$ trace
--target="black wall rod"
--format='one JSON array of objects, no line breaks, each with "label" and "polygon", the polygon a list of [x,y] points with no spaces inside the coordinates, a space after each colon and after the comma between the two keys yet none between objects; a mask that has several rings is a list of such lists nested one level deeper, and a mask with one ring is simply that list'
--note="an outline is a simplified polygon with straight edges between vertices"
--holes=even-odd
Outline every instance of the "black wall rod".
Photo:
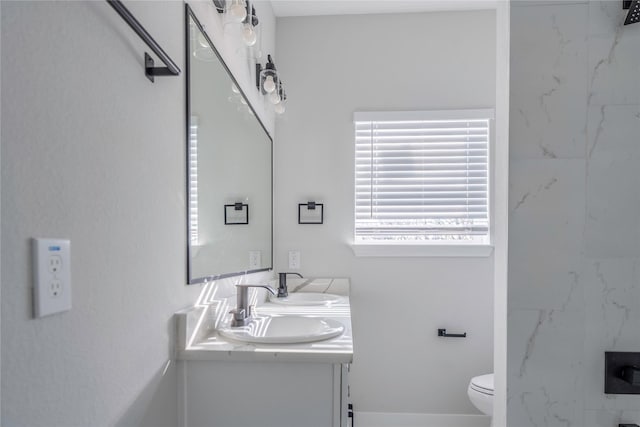
[{"label": "black wall rod", "polygon": [[139,22],[123,4],[120,0],[106,0],[138,35],[164,64],[167,67],[154,67],[154,60],[145,52],[145,73],[148,79],[154,82],[154,76],[176,76],[180,74],[180,70],[173,60],[169,57],[153,38]]},{"label": "black wall rod", "polygon": [[438,336],[441,337],[449,337],[462,338],[466,338],[467,334],[466,332],[457,334],[446,333],[446,329],[438,329]]}]

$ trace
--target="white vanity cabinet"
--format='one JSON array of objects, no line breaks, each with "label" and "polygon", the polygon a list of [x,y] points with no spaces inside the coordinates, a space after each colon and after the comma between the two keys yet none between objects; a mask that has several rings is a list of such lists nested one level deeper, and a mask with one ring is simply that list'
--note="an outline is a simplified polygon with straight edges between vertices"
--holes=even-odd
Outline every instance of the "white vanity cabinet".
[{"label": "white vanity cabinet", "polygon": [[226,427],[343,427],[348,426],[347,407],[347,366],[338,364],[291,362],[259,362],[183,361],[184,411],[184,427],[201,427],[205,426]]},{"label": "white vanity cabinet", "polygon": [[327,317],[341,322],[345,327],[344,333],[338,337],[322,341],[294,344],[253,344],[228,341],[215,332],[236,300],[232,297],[211,301],[205,305],[178,313],[179,346],[178,353],[179,386],[182,427],[346,427],[350,425],[348,414],[348,371],[353,355],[353,349],[347,279],[304,279],[291,281],[289,292],[324,292],[342,295],[340,302],[326,306],[299,306],[275,307],[277,304],[263,303],[263,310],[283,310],[283,314]]}]

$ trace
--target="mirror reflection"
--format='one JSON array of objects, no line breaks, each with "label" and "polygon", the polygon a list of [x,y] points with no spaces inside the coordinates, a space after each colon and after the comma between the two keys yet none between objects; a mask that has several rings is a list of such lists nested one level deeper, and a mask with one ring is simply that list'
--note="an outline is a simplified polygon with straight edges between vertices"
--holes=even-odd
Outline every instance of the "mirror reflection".
[{"label": "mirror reflection", "polygon": [[188,162],[187,166],[188,200],[188,282],[192,284],[223,277],[270,269],[272,265],[272,140],[250,105],[193,13],[187,6],[187,83]]}]

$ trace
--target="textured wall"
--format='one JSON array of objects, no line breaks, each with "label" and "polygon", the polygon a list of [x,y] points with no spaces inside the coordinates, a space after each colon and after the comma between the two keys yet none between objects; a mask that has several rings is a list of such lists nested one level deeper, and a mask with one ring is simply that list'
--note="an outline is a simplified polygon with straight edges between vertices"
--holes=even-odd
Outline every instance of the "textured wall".
[{"label": "textured wall", "polygon": [[[277,23],[278,67],[287,86],[288,110],[284,117],[276,121],[275,164],[275,254],[277,271],[287,270],[288,250],[301,250],[301,273],[312,276],[347,276],[352,278],[352,322],[354,330],[354,361],[351,373],[351,392],[356,411],[427,413],[476,413],[465,394],[469,378],[492,370],[493,258],[356,258],[349,245],[353,231],[353,112],[360,110],[401,110],[493,107],[495,99],[495,14],[492,10],[466,13],[343,16],[303,18],[280,18]],[[312,198],[325,202],[325,224],[320,226],[297,225],[297,204]],[[437,339],[437,327],[469,331],[469,338],[457,341]]]},{"label": "textured wall", "polygon": [[[185,77],[158,77],[153,85],[143,74],[142,54],[147,48],[106,2],[2,2],[2,308],[2,426],[177,426],[179,413],[174,363],[165,370],[166,362],[173,357],[174,333],[172,313],[195,302],[202,287],[186,287],[185,137]],[[29,243],[30,237],[58,237],[71,239],[73,310],[46,318],[33,319]],[[184,4],[180,1],[140,2],[126,1],[127,6],[184,72]],[[219,20],[209,1],[201,3],[200,10],[211,29]],[[226,52],[230,59],[236,48],[228,45]],[[241,80],[249,88],[249,77]],[[267,16],[262,23],[275,22]]]},{"label": "textured wall", "polygon": [[640,178],[638,171],[640,122],[640,25],[623,27],[624,15],[619,1],[559,3],[547,2],[512,3],[511,21],[511,94],[508,360],[508,426],[544,426],[609,427],[622,422],[640,422],[640,396],[607,396],[603,394],[604,350],[640,351],[640,198],[637,191]]}]

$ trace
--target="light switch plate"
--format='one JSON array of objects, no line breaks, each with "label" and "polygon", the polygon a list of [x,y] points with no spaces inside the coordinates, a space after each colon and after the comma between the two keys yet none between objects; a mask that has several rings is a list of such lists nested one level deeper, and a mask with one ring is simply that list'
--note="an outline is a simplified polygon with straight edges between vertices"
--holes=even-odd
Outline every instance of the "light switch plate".
[{"label": "light switch plate", "polygon": [[37,318],[69,310],[71,309],[70,241],[61,239],[35,238],[33,244],[34,305],[34,313]]}]

